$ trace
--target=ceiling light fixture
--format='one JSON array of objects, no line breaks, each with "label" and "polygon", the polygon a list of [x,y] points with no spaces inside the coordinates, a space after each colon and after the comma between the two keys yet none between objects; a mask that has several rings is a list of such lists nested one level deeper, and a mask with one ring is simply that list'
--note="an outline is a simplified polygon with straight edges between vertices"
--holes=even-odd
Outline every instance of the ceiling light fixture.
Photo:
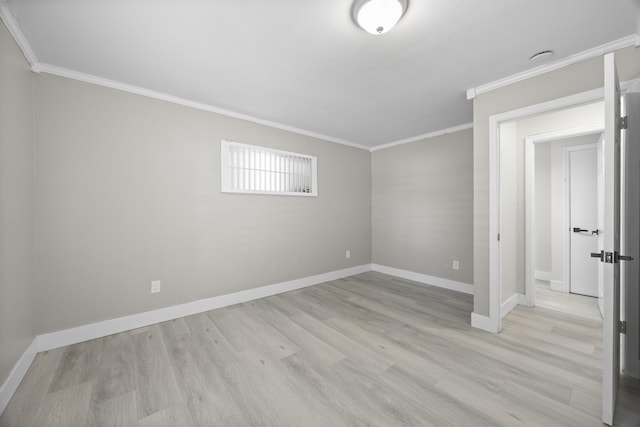
[{"label": "ceiling light fixture", "polygon": [[353,9],[353,16],[356,23],[367,32],[371,34],[378,35],[386,33],[394,27],[407,10],[408,0],[356,0]]}]

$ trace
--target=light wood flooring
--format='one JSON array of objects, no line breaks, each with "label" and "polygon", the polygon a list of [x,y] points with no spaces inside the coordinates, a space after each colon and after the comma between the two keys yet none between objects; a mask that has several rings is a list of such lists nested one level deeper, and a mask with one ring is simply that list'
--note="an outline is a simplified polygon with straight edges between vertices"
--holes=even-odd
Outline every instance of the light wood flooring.
[{"label": "light wood flooring", "polygon": [[505,319],[503,333],[495,335],[470,328],[473,296],[415,283],[374,272],[370,272],[292,292],[126,332],[38,354],[34,362],[0,420],[0,426],[401,426],[518,426],[600,426],[601,322],[548,309],[518,307]]},{"label": "light wood flooring", "polygon": [[535,288],[535,305],[538,307],[546,308],[578,316],[601,320],[602,318],[598,306],[598,298],[584,295],[565,293],[551,290],[548,281],[541,281],[537,280]]}]

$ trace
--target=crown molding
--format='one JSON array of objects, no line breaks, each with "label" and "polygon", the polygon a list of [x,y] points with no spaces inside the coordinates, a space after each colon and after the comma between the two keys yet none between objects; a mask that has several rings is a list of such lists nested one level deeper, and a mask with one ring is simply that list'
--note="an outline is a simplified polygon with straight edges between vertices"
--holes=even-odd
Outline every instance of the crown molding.
[{"label": "crown molding", "polygon": [[15,40],[26,59],[32,67],[38,63],[38,60],[26,37],[22,31],[9,7],[4,1],[0,1],[0,17]]},{"label": "crown molding", "polygon": [[339,144],[369,151],[370,147],[345,140],[298,128],[284,124],[262,119],[252,116],[221,108],[208,104],[198,102],[156,91],[107,79],[93,75],[47,64],[40,63],[32,66],[32,71],[39,73],[45,73],[97,85],[130,93],[168,102],[196,109],[214,113],[251,122],[262,125],[303,135]]},{"label": "crown molding", "polygon": [[318,133],[271,121],[206,104],[143,88],[60,67],[42,63],[38,59],[8,6],[4,1],[0,0],[0,17],[5,24],[29,63],[33,73],[46,73],[89,83],[152,98],[205,111],[252,122],[258,124],[303,135],[364,150],[369,151],[370,147],[350,141],[341,139]]},{"label": "crown molding", "polygon": [[489,83],[472,88],[467,90],[467,99],[470,100],[483,93],[489,92],[502,87],[553,71],[566,67],[570,65],[590,59],[621,49],[632,46],[640,46],[640,36],[634,34],[581,52],[551,63],[542,65]]},{"label": "crown molding", "polygon": [[404,139],[372,147],[370,150],[372,152],[397,146],[426,139],[432,138],[460,131],[470,129],[473,127],[473,123],[468,123],[461,125],[452,127],[427,133]]}]

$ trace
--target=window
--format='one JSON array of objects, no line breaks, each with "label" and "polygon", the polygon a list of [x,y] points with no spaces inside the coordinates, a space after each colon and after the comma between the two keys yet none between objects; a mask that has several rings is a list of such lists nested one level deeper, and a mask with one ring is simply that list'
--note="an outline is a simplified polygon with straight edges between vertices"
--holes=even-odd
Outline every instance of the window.
[{"label": "window", "polygon": [[227,141],[221,141],[221,191],[232,193],[267,194],[306,196],[317,196],[317,158],[312,156]]}]

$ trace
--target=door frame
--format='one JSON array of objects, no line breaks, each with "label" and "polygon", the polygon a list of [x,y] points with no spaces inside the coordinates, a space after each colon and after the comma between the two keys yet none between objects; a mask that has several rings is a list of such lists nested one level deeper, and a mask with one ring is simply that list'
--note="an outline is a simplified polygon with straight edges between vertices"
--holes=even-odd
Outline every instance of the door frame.
[{"label": "door frame", "polygon": [[[490,134],[489,143],[489,265],[489,321],[483,325],[483,329],[498,334],[502,329],[502,311],[500,271],[500,247],[499,243],[500,217],[500,129],[501,123],[519,119],[599,101],[603,99],[604,90],[602,87],[588,91],[529,106],[495,115],[489,117],[489,130]],[[529,276],[526,266],[525,269],[527,277]],[[525,254],[525,259],[529,258]]]},{"label": "door frame", "polygon": [[[477,327],[489,332],[498,333],[502,330],[502,321],[500,273],[500,258],[499,245],[497,240],[500,227],[500,188],[499,184],[500,174],[499,168],[500,162],[500,123],[572,107],[599,101],[604,99],[604,86],[595,89],[548,101],[493,115],[489,117],[489,236],[489,296],[489,319],[481,321],[472,321],[472,326]],[[640,85],[640,79],[629,80],[620,83],[622,94]]]},{"label": "door frame", "polygon": [[[525,138],[525,192],[524,196],[525,204],[525,298],[526,306],[535,306],[535,186],[535,144],[544,143],[581,136],[602,133],[604,129],[604,122],[529,136]],[[563,287],[568,293],[570,259],[569,244],[570,235],[569,228],[569,209],[566,205],[564,222],[566,231],[564,241],[565,262],[564,268]],[[565,199],[569,199],[568,188],[567,169],[566,165],[568,160],[567,156],[568,150],[565,150]],[[578,147],[595,146],[595,143],[566,148],[577,149]]]}]

